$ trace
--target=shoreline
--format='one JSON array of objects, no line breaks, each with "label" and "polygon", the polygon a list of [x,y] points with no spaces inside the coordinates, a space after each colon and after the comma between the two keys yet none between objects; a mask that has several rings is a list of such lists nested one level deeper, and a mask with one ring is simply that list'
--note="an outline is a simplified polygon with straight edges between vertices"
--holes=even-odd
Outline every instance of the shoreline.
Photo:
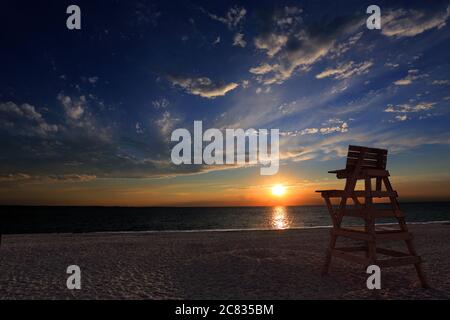
[{"label": "shoreline", "polygon": [[[314,226],[296,227],[280,229],[268,228],[241,228],[219,229],[201,229],[159,230],[151,230],[129,231],[98,231],[76,232],[67,232],[21,233],[8,233],[2,234],[2,236],[23,235],[51,235],[53,234],[60,235],[69,234],[67,235],[88,234],[151,234],[166,233],[170,234],[175,233],[190,233],[213,232],[235,232],[258,231],[272,231],[295,230],[322,229],[328,229],[332,227],[332,225],[321,225],[319,226]],[[407,225],[423,225],[444,224],[442,225],[450,224],[450,220],[440,220],[438,221],[408,222]],[[381,226],[398,225],[398,223],[393,222],[391,223],[376,223],[375,226]],[[363,227],[363,224],[354,224],[350,227]]]}]

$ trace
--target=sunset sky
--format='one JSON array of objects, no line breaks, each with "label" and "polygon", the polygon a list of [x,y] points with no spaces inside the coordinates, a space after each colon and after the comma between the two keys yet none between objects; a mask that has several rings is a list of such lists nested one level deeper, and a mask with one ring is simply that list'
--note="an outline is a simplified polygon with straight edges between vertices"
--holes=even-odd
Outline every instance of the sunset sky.
[{"label": "sunset sky", "polygon": [[[342,182],[326,172],[344,167],[347,147],[351,144],[389,149],[388,167],[401,200],[450,200],[450,1],[75,1],[5,1],[0,4],[0,30],[2,45],[0,52],[0,204],[168,206],[285,205],[322,204],[314,190],[341,186]],[[175,165],[171,163],[171,132],[177,128],[192,129],[194,120],[202,120],[204,128],[279,129],[281,165],[277,176],[260,176],[260,166]],[[382,14],[382,30],[367,30],[366,7],[378,3]],[[70,31],[66,27],[66,7],[71,4],[80,5],[82,29]],[[285,194],[275,195],[271,189],[278,184],[285,187]]]}]

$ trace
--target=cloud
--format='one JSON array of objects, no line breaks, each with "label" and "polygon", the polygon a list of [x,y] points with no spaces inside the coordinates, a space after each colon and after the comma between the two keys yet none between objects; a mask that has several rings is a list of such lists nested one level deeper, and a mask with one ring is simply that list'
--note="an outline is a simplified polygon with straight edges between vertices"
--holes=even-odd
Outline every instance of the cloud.
[{"label": "cloud", "polygon": [[394,119],[401,122],[404,121],[408,120],[408,119],[407,115],[396,115]]},{"label": "cloud", "polygon": [[420,79],[426,77],[428,77],[428,74],[419,74],[419,70],[415,69],[411,69],[413,70],[408,70],[408,74],[405,78],[401,79],[395,81],[394,84],[398,86],[404,86],[412,84],[415,80]]},{"label": "cloud", "polygon": [[277,25],[283,29],[284,28],[289,28],[297,23],[301,22],[301,19],[300,14],[304,11],[300,8],[295,6],[288,7],[290,6],[286,6],[281,10],[277,10],[275,11],[273,19],[275,20]]},{"label": "cloud", "polygon": [[254,74],[259,75],[265,74],[271,72],[274,68],[274,67],[266,63],[262,64],[260,66],[251,68],[249,71]]},{"label": "cloud", "polygon": [[99,78],[98,76],[94,76],[88,77],[82,76],[81,79],[83,82],[88,83],[94,85],[98,82]]},{"label": "cloud", "polygon": [[364,32],[360,32],[350,37],[349,38],[346,42],[336,44],[330,51],[331,56],[329,57],[332,59],[339,57],[348,51],[360,40]]},{"label": "cloud", "polygon": [[238,84],[233,82],[229,83],[213,83],[212,80],[206,77],[201,77],[195,78],[175,76],[169,76],[168,79],[174,86],[178,86],[182,88],[187,92],[193,95],[197,95],[206,98],[214,98],[222,96],[235,89],[239,86]]},{"label": "cloud", "polygon": [[319,129],[317,128],[307,128],[305,129],[304,129],[300,131],[300,135],[313,134],[315,134],[319,132]]},{"label": "cloud", "polygon": [[432,29],[436,28],[440,29],[446,25],[446,21],[450,15],[450,6],[439,11],[433,12],[428,12],[410,9],[411,10],[403,9],[391,10],[384,14],[382,19],[382,34],[386,36],[399,38],[402,37],[412,37]]},{"label": "cloud", "polygon": [[0,114],[2,117],[0,124],[0,128],[6,129],[14,134],[23,135],[30,135],[34,134],[43,135],[58,131],[58,126],[54,124],[50,124],[46,122],[41,113],[39,113],[33,105],[26,103],[19,105],[10,101],[5,103],[0,103]]},{"label": "cloud", "polygon": [[164,109],[168,107],[170,103],[169,102],[166,98],[162,98],[157,100],[152,101],[152,104],[155,109]]},{"label": "cloud", "polygon": [[130,23],[133,25],[140,26],[144,26],[150,23],[154,27],[158,26],[158,21],[162,14],[161,11],[159,11],[154,3],[140,2],[135,3],[134,13]]},{"label": "cloud", "polygon": [[340,125],[336,126],[326,127],[320,128],[320,133],[324,134],[328,134],[332,133],[339,132],[343,133],[348,132],[348,128],[349,128],[348,124],[345,122],[344,122]]},{"label": "cloud", "polygon": [[434,85],[446,85],[450,84],[450,80],[435,80],[431,83]]},{"label": "cloud", "polygon": [[327,135],[333,133],[344,133],[348,132],[349,128],[348,123],[339,119],[329,119],[324,125],[328,124],[330,126],[326,126],[317,128],[307,128],[305,129],[286,132],[282,132],[281,135],[288,136],[296,136],[311,135],[319,133],[323,135]]},{"label": "cloud", "polygon": [[94,84],[98,82],[99,78],[100,77],[94,76],[93,77],[89,77],[88,80],[89,83]]},{"label": "cloud", "polygon": [[[253,73],[258,72],[257,80],[266,85],[274,84],[275,83],[280,84],[291,77],[296,70],[308,71],[313,64],[333,51],[349,50],[344,48],[336,49],[336,44],[339,38],[351,35],[363,25],[363,20],[361,17],[353,18],[338,17],[329,21],[320,21],[315,24],[307,26],[302,23],[302,19],[298,16],[301,11],[295,11],[292,17],[296,17],[289,26],[289,28],[283,28],[276,22],[280,19],[280,12],[275,12],[265,28],[263,33],[255,37],[254,41],[256,48],[265,52],[269,60],[259,65],[264,65],[265,69],[252,68]],[[346,46],[350,46],[358,41],[360,35],[355,35],[353,39]],[[282,12],[281,17],[289,17],[288,13]]]},{"label": "cloud", "polygon": [[268,56],[272,57],[280,51],[287,42],[288,40],[288,36],[282,34],[268,33],[270,34],[265,34],[258,37],[254,39],[254,43],[256,47],[257,48],[261,50],[265,50]]},{"label": "cloud", "polygon": [[424,102],[415,105],[405,104],[398,105],[396,106],[389,104],[385,110],[384,111],[384,112],[393,113],[411,113],[425,111],[433,109],[433,108],[436,103],[428,102]]},{"label": "cloud", "polygon": [[169,111],[165,111],[160,118],[155,121],[155,125],[159,128],[160,134],[168,140],[170,140],[170,134],[174,127],[176,123],[177,123],[181,120],[180,119],[174,118]]},{"label": "cloud", "polygon": [[399,65],[398,63],[387,62],[386,61],[385,66],[390,68],[393,69],[394,69],[400,66]]},{"label": "cloud", "polygon": [[208,15],[211,19],[218,21],[226,25],[231,30],[236,28],[243,20],[244,19],[247,12],[245,8],[237,6],[232,6],[234,7],[229,8],[225,16],[219,16],[215,14],[210,13],[204,9],[200,8],[202,12],[203,12]]},{"label": "cloud", "polygon": [[328,77],[332,77],[338,80],[345,79],[349,78],[354,75],[359,75],[368,73],[373,63],[372,61],[368,61],[362,62],[358,64],[354,63],[354,61],[350,61],[344,64],[340,64],[337,68],[330,68],[316,75],[316,79],[322,79]]},{"label": "cloud", "polygon": [[233,46],[237,46],[244,47],[246,46],[247,42],[243,39],[244,35],[243,33],[236,33],[233,38]]},{"label": "cloud", "polygon": [[7,174],[0,174],[0,183],[44,183],[67,182],[87,182],[92,181],[97,179],[96,175],[80,174],[62,174],[40,175],[33,175],[22,173],[11,173]]},{"label": "cloud", "polygon": [[412,83],[412,79],[407,77],[408,78],[401,79],[394,82],[395,85],[402,86],[408,85]]},{"label": "cloud", "polygon": [[59,94],[58,94],[57,98],[63,106],[67,117],[72,120],[76,120],[80,119],[84,112],[86,105],[86,100],[85,96],[81,96],[77,99],[72,98],[69,96],[65,96],[65,95],[61,93]]},{"label": "cloud", "polygon": [[144,132],[143,128],[142,127],[141,123],[137,122],[136,121],[135,127],[136,133],[139,134],[143,134]]},{"label": "cloud", "polygon": [[242,82],[242,86],[245,90],[246,89],[250,86],[250,81],[248,80],[243,80]]}]

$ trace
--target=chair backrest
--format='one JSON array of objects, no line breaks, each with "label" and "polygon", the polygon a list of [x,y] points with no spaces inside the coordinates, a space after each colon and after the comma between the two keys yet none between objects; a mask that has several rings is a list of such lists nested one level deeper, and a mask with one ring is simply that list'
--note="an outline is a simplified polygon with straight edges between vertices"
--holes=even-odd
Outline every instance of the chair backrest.
[{"label": "chair backrest", "polygon": [[363,169],[371,168],[369,169],[385,169],[387,161],[387,155],[388,151],[384,149],[380,149],[349,145],[346,165],[346,169],[350,170],[354,169],[361,155],[363,157],[361,167]]}]

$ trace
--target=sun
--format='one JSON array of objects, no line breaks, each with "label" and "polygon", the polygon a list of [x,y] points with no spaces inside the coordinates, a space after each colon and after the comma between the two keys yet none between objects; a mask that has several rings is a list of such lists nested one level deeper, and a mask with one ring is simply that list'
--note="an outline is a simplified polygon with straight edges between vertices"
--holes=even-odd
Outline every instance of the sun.
[{"label": "sun", "polygon": [[272,194],[279,197],[283,196],[286,192],[286,188],[282,185],[281,184],[277,184],[272,187]]}]

